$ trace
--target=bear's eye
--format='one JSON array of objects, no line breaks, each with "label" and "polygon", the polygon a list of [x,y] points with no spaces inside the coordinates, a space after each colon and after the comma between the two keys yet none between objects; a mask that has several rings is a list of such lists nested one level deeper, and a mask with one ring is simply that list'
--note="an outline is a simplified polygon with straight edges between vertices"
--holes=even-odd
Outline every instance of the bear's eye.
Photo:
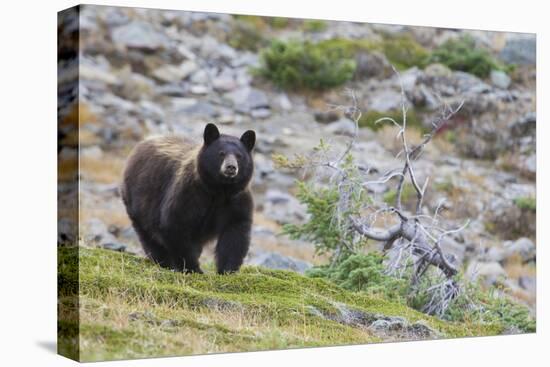
[{"label": "bear's eye", "polygon": [[238,153],[236,155],[237,159],[242,159],[242,154]]},{"label": "bear's eye", "polygon": [[226,155],[225,151],[220,151],[219,154],[222,158],[223,157]]}]

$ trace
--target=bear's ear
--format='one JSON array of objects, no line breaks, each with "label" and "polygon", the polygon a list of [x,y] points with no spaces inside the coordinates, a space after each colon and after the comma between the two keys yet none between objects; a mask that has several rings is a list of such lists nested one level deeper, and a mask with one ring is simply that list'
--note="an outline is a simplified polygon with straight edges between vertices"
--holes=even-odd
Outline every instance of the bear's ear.
[{"label": "bear's ear", "polygon": [[210,123],[205,126],[203,137],[204,137],[204,143],[205,145],[209,145],[213,142],[219,138],[220,134],[218,128],[212,123]]},{"label": "bear's ear", "polygon": [[241,141],[247,149],[247,150],[251,152],[254,147],[256,138],[255,132],[253,130],[249,130],[244,133],[243,134],[240,139]]}]

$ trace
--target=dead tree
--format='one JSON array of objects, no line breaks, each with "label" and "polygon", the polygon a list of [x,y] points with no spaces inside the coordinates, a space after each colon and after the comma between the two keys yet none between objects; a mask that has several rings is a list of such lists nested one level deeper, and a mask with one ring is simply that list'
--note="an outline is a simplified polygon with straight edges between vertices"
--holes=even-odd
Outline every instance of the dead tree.
[{"label": "dead tree", "polygon": [[[339,192],[338,213],[334,222],[343,231],[351,231],[361,240],[367,239],[384,242],[384,253],[395,251],[395,256],[387,263],[388,273],[395,273],[412,264],[413,268],[411,282],[411,289],[415,288],[421,278],[431,266],[439,269],[443,275],[442,281],[426,290],[430,295],[429,300],[424,307],[425,312],[442,316],[451,302],[460,293],[460,287],[455,278],[458,271],[451,257],[443,252],[441,245],[443,239],[464,229],[468,222],[458,228],[450,229],[442,228],[439,223],[439,213],[443,203],[438,205],[432,216],[422,213],[423,204],[430,177],[420,184],[415,172],[414,163],[421,157],[425,147],[432,139],[461,108],[463,103],[454,108],[442,102],[443,107],[439,117],[431,124],[431,129],[416,146],[411,146],[407,139],[407,100],[401,83],[402,109],[401,122],[387,116],[378,120],[374,124],[388,122],[397,128],[402,148],[397,157],[402,159],[403,166],[384,174],[376,180],[367,180],[366,176],[371,172],[369,168],[359,167],[363,173],[364,180],[352,180],[349,174],[342,168],[344,160],[351,153],[357,138],[361,114],[354,91],[348,91],[353,103],[349,106],[332,105],[333,109],[342,110],[355,124],[354,134],[349,140],[343,152],[332,159],[317,152],[308,158],[300,157],[298,166],[305,168],[327,168],[334,172],[330,179],[331,184],[336,186]],[[372,215],[349,215],[350,197],[354,190],[365,190],[369,185],[389,182],[397,179],[395,204],[380,206],[365,203],[364,209],[373,211]],[[403,209],[402,201],[403,191],[406,182],[410,182],[416,194],[415,212],[411,213]],[[396,223],[386,228],[373,227],[372,223],[381,212],[396,216]],[[353,245],[342,243],[348,251],[355,252]],[[397,76],[401,84],[400,74],[394,69]]]}]

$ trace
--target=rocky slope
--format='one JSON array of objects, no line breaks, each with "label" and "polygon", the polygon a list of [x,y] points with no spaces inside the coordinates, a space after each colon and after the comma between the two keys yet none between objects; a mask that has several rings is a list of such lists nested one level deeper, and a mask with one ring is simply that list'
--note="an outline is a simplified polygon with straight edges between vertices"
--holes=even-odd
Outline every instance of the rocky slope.
[{"label": "rocky slope", "polygon": [[[237,30],[257,21],[229,15],[123,8],[84,6],[81,11],[80,87],[79,92],[82,244],[141,254],[118,194],[118,185],[125,158],[133,145],[146,136],[170,131],[199,139],[205,122],[216,121],[225,133],[236,134],[251,128],[257,131],[258,143],[255,155],[256,170],[253,184],[256,206],[252,248],[247,263],[302,272],[313,264],[323,263],[325,259],[314,255],[313,244],[280,236],[281,224],[306,220],[307,213],[294,196],[297,174],[274,168],[271,155],[275,153],[290,156],[308,151],[323,138],[341,150],[354,127],[343,115],[329,111],[329,104],[350,104],[341,89],[319,92],[282,91],[249,71],[260,64],[258,50],[242,50]],[[503,61],[519,65],[512,74],[494,71],[485,79],[437,64],[401,69],[401,77],[408,102],[421,113],[419,130],[438,113],[441,97],[449,103],[464,101],[464,108],[446,131],[436,138],[417,167],[421,180],[429,174],[432,183],[426,202],[427,209],[433,211],[442,197],[448,198],[444,216],[449,225],[462,224],[467,217],[472,221],[469,228],[446,243],[446,249],[454,254],[470,278],[481,277],[487,286],[496,285],[535,308],[535,218],[536,132],[534,47],[532,37],[504,33],[334,22],[326,22],[318,29],[299,20],[291,20],[284,23],[256,24],[258,33],[267,38],[323,40],[336,38],[380,40],[389,34],[408,35],[428,50],[466,32]],[[383,52],[371,52],[357,60],[362,75],[346,84],[357,92],[360,109],[385,114],[400,108],[400,81],[389,69],[390,63]],[[388,127],[375,131],[362,127],[353,153],[358,162],[375,168],[378,173],[398,166],[396,132]],[[371,195],[380,201],[393,189],[392,182],[371,188]],[[70,149],[65,149],[60,155],[72,156]],[[370,338],[359,334],[357,341]],[[412,131],[411,139],[422,134]]]}]

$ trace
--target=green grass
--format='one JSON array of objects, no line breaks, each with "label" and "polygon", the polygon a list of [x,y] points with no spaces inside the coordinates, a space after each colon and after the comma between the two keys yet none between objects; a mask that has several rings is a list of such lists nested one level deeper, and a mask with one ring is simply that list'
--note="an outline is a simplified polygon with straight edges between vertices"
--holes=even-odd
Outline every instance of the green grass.
[{"label": "green grass", "polygon": [[[391,122],[385,121],[380,121],[377,123],[375,122],[383,118],[390,118],[401,124],[403,116],[401,110],[396,109],[390,111],[382,112],[374,110],[369,110],[362,114],[362,115],[358,122],[360,127],[366,127],[372,130],[376,131],[386,126],[391,125]],[[407,126],[410,128],[415,128],[423,131],[427,129],[423,125],[422,119],[417,112],[413,109],[409,109],[406,116],[407,122]]]},{"label": "green grass", "polygon": [[85,361],[241,351],[367,343],[385,341],[363,326],[349,325],[338,321],[338,305],[370,315],[400,316],[406,318],[410,323],[421,322],[433,329],[442,337],[451,337],[499,334],[503,330],[496,324],[450,323],[425,315],[399,303],[389,301],[383,298],[349,291],[321,279],[309,278],[292,272],[271,270],[255,267],[243,267],[239,273],[231,275],[218,275],[207,266],[207,274],[182,274],[163,269],[146,259],[127,254],[98,249],[79,248],[79,284],[73,273],[75,269],[74,249],[59,248],[59,304],[62,322],[75,299],[72,294],[77,287],[80,291],[78,319],[80,334],[78,342],[80,348],[79,359]]}]

